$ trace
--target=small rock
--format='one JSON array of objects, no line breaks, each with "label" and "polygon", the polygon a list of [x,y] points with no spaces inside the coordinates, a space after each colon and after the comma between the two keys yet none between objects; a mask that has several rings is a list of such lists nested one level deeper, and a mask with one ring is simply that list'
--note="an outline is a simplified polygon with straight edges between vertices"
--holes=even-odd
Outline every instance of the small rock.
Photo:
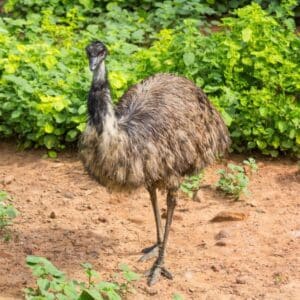
[{"label": "small rock", "polygon": [[107,219],[103,217],[98,217],[98,221],[103,222],[101,223],[106,223],[107,221]]},{"label": "small rock", "polygon": [[74,194],[70,192],[66,191],[68,192],[64,192],[63,195],[65,198],[72,199],[74,198]]},{"label": "small rock", "polygon": [[248,279],[244,276],[240,276],[236,278],[236,283],[239,284],[246,284],[247,280]]},{"label": "small rock", "polygon": [[227,244],[227,242],[224,238],[219,240],[215,243],[215,245],[220,246],[226,246]]},{"label": "small rock", "polygon": [[219,272],[220,270],[220,268],[218,266],[214,265],[212,265],[211,268],[214,272]]},{"label": "small rock", "polygon": [[138,224],[143,224],[144,222],[144,220],[143,219],[133,218],[128,218],[128,222],[129,221],[135,224],[136,224],[140,225]]},{"label": "small rock", "polygon": [[295,231],[291,231],[290,234],[292,237],[296,238],[300,238],[300,230],[293,230]]},{"label": "small rock", "polygon": [[219,213],[212,219],[211,218],[211,222],[216,222],[233,221],[238,221],[245,220],[248,216],[248,214],[243,212],[225,211],[223,211]]},{"label": "small rock", "polygon": [[100,256],[99,252],[95,251],[89,251],[91,252],[87,252],[86,254],[96,259],[98,259]]},{"label": "small rock", "polygon": [[3,184],[7,185],[12,183],[15,179],[16,178],[12,175],[8,175],[7,177],[6,175],[2,181]]},{"label": "small rock", "polygon": [[52,211],[49,216],[51,219],[55,219],[56,217],[56,215],[54,211]]},{"label": "small rock", "polygon": [[194,193],[193,198],[194,201],[198,202],[202,202],[204,199],[204,194],[202,190],[198,190],[198,191]]},{"label": "small rock", "polygon": [[228,231],[224,230],[222,230],[217,234],[215,235],[215,239],[218,240],[222,239],[230,237],[229,236],[229,235]]}]

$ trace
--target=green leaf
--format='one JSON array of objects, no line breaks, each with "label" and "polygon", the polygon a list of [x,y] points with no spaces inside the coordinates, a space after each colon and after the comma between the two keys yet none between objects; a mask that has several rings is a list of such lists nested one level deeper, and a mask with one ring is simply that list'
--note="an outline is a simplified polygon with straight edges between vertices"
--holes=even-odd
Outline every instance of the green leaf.
[{"label": "green leaf", "polygon": [[15,110],[17,111],[13,111],[12,115],[11,113],[11,118],[14,119],[16,119],[20,117],[21,113],[21,111],[19,110]]},{"label": "green leaf", "polygon": [[17,85],[21,90],[23,90],[28,93],[32,93],[33,91],[32,87],[31,86],[28,82],[28,81],[21,77],[20,77],[13,75],[4,75],[2,78]]},{"label": "green leaf", "polygon": [[288,127],[287,123],[283,121],[279,121],[276,123],[277,127],[282,134]]},{"label": "green leaf", "polygon": [[42,291],[47,291],[49,289],[50,285],[50,283],[48,279],[38,278],[37,280],[37,284],[41,292]]},{"label": "green leaf", "polygon": [[172,295],[172,300],[184,300],[184,299],[180,294],[176,293]]},{"label": "green leaf", "polygon": [[86,127],[86,123],[81,123],[77,126],[75,127],[81,132],[83,132],[84,131]]},{"label": "green leaf", "polygon": [[85,114],[87,110],[87,106],[85,105],[81,105],[78,110],[78,114]]},{"label": "green leaf", "polygon": [[245,42],[251,41],[250,40],[252,36],[252,30],[248,27],[242,30],[242,40]]},{"label": "green leaf", "polygon": [[79,300],[96,300],[85,290],[83,290],[78,299]]},{"label": "green leaf", "polygon": [[97,300],[103,300],[103,298],[99,292],[95,289],[93,288],[89,288],[91,289],[86,289],[84,290],[88,295],[92,297],[92,299]]},{"label": "green leaf", "polygon": [[46,259],[41,257],[30,255],[26,257],[26,263],[31,265],[34,264],[44,263],[46,260]]},{"label": "green leaf", "polygon": [[57,158],[57,152],[52,150],[53,151],[48,151],[48,157],[53,158]]},{"label": "green leaf", "polygon": [[12,205],[11,205],[7,207],[6,212],[7,216],[10,218],[15,218],[17,216],[18,212]]},{"label": "green leaf", "polygon": [[79,3],[83,5],[84,7],[84,8],[88,9],[92,9],[93,7],[93,0],[79,0]]},{"label": "green leaf", "polygon": [[260,107],[259,110],[259,112],[262,117],[266,117],[268,114],[268,108],[266,107]]},{"label": "green leaf", "polygon": [[89,24],[91,25],[88,25],[86,29],[88,29],[86,30],[93,34],[96,34],[99,30],[99,26],[94,24]]},{"label": "green leaf", "polygon": [[57,145],[58,141],[56,136],[54,135],[46,135],[43,140],[44,144],[47,148],[48,149],[52,149]]},{"label": "green leaf", "polygon": [[73,130],[69,130],[66,135],[66,140],[67,142],[71,142],[75,140],[78,134],[78,131],[76,130],[71,129]]},{"label": "green leaf", "polygon": [[122,264],[121,263],[120,268],[123,272],[123,277],[126,281],[130,282],[132,281],[136,281],[140,279],[140,275],[130,270],[130,269],[126,264]]},{"label": "green leaf", "polygon": [[256,142],[258,146],[259,149],[264,149],[268,146],[267,145],[265,141],[257,140]]},{"label": "green leaf", "polygon": [[183,56],[183,60],[186,66],[188,66],[192,65],[195,61],[195,55],[191,52],[186,52],[188,53],[184,53]]},{"label": "green leaf", "polygon": [[231,116],[224,110],[223,111],[222,109],[221,114],[226,125],[229,126],[231,125],[233,120]]},{"label": "green leaf", "polygon": [[44,131],[47,133],[52,133],[54,130],[54,126],[50,123],[46,123],[44,127]]},{"label": "green leaf", "polygon": [[115,290],[108,290],[106,293],[108,297],[109,300],[122,300],[122,299]]}]

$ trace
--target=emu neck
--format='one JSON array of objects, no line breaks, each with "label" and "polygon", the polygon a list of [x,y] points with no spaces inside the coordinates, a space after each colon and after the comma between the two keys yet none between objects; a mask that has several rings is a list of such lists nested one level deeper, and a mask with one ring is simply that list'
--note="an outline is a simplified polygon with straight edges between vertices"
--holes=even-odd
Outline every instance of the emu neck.
[{"label": "emu neck", "polygon": [[96,127],[98,133],[103,133],[104,131],[108,131],[111,133],[115,132],[117,125],[115,114],[112,104],[109,83],[107,77],[105,65],[104,60],[95,70],[93,74],[93,78],[91,88],[89,93],[88,102],[89,121],[91,125]]}]

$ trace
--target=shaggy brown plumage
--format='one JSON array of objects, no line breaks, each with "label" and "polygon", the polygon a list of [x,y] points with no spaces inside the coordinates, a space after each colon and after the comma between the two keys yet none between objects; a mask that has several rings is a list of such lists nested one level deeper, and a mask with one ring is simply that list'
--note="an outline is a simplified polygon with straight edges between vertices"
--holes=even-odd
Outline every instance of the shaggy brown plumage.
[{"label": "shaggy brown plumage", "polygon": [[178,188],[183,176],[197,172],[213,162],[218,155],[223,154],[229,145],[228,131],[218,112],[214,109],[203,92],[190,81],[184,78],[166,74],[157,74],[135,85],[128,90],[121,99],[115,110],[116,116],[116,128],[110,133],[106,134],[102,133],[98,134],[96,127],[89,125],[82,137],[82,146],[81,155],[87,169],[102,185],[112,188],[132,189],[143,185],[148,186],[154,185],[164,189]]},{"label": "shaggy brown plumage", "polygon": [[[220,115],[211,104],[201,89],[188,79],[168,74],[159,74],[152,76],[133,86],[124,94],[115,108],[112,107],[104,62],[106,55],[106,47],[100,42],[96,42],[87,47],[91,68],[94,72],[94,78],[89,97],[89,109],[90,119],[81,139],[80,155],[87,170],[99,183],[107,187],[130,190],[144,185],[149,190],[156,219],[158,246],[160,253],[159,257],[163,257],[165,244],[162,240],[161,226],[155,191],[156,188],[168,190],[168,207],[171,211],[166,227],[166,232],[171,224],[173,211],[176,203],[175,194],[182,180],[183,176],[196,173],[213,162],[215,158],[222,154],[228,149],[230,142],[228,131]],[[163,258],[153,266],[148,283],[153,284],[159,272],[170,279],[171,275],[163,266]],[[99,58],[98,64],[94,62]]]}]

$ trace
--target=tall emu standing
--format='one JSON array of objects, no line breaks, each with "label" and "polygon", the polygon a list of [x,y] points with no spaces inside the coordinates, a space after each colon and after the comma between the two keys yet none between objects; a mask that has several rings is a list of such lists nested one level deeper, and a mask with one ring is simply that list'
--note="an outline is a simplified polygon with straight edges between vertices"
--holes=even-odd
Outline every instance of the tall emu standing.
[{"label": "tall emu standing", "polygon": [[[105,64],[105,59],[107,55],[107,48],[101,41],[91,43],[86,49],[93,77],[88,99],[88,106],[89,120],[86,129],[81,138],[80,155],[86,169],[101,185],[112,188],[131,190],[144,185],[149,192],[155,218],[157,237],[157,243],[153,246],[143,250],[142,261],[152,257],[158,256],[149,272],[148,285],[155,284],[160,274],[172,280],[172,275],[164,266],[165,251],[174,210],[176,205],[176,193],[184,176],[195,173],[212,163],[216,157],[226,151],[230,143],[228,131],[218,112],[214,109],[203,92],[190,81],[184,78],[168,74],[159,74],[152,76],[133,86],[122,96],[118,105],[113,108]],[[161,222],[156,193],[157,188],[167,190],[167,213],[164,234],[161,228]]]}]

